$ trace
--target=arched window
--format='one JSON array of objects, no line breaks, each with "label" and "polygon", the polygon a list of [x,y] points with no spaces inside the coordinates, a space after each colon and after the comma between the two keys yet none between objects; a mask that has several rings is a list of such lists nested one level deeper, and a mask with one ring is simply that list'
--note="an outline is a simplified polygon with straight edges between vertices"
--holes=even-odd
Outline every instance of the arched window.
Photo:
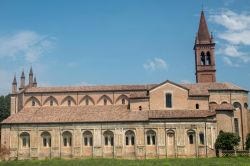
[{"label": "arched window", "polygon": [[234,126],[235,132],[238,136],[239,134],[239,125],[238,118],[234,118]]},{"label": "arched window", "polygon": [[194,144],[195,132],[195,131],[191,129],[187,131],[187,133],[189,140],[189,144]]},{"label": "arched window", "polygon": [[129,100],[128,96],[127,96],[123,94],[119,96],[115,101],[116,105],[122,105],[129,104]]},{"label": "arched window", "polygon": [[166,108],[172,108],[172,94],[170,93],[166,93],[165,96],[165,104]]},{"label": "arched window", "polygon": [[205,65],[205,54],[202,50],[201,54],[201,58],[200,56],[201,60],[200,58],[201,65]]},{"label": "arched window", "polygon": [[97,104],[100,105],[112,105],[113,103],[113,102],[110,97],[106,95],[103,95],[98,99]]},{"label": "arched window", "polygon": [[41,103],[40,102],[36,97],[32,96],[25,102],[25,106],[33,107],[37,106],[41,106]]},{"label": "arched window", "polygon": [[84,147],[85,146],[93,146],[93,136],[91,132],[89,131],[85,131],[83,134]]},{"label": "arched window", "polygon": [[206,65],[211,65],[211,58],[209,50],[206,55]]},{"label": "arched window", "polygon": [[238,102],[234,102],[233,105],[235,109],[241,109],[242,108],[240,103]]},{"label": "arched window", "polygon": [[220,104],[227,104],[229,102],[226,101],[224,101]]},{"label": "arched window", "polygon": [[248,109],[248,104],[246,103],[244,103],[244,108],[247,109]]},{"label": "arched window", "polygon": [[131,145],[135,145],[135,135],[133,131],[129,130],[127,132],[126,130],[125,137],[125,142],[127,146]]},{"label": "arched window", "polygon": [[125,99],[123,97],[122,102],[123,106],[125,103]]},{"label": "arched window", "polygon": [[200,132],[202,133],[199,133],[199,136],[200,144],[204,145],[204,133]]},{"label": "arched window", "polygon": [[107,99],[105,97],[104,99],[103,102],[104,100],[104,105],[107,105]]},{"label": "arched window", "polygon": [[50,106],[53,106],[53,100],[51,98],[50,102]]},{"label": "arched window", "polygon": [[48,106],[54,106],[58,105],[58,102],[56,98],[52,96],[48,96],[50,97],[47,97],[44,101],[43,105]]},{"label": "arched window", "polygon": [[85,101],[85,105],[89,105],[89,98],[86,98]]},{"label": "arched window", "polygon": [[193,139],[193,135],[191,133],[189,136],[189,144],[193,144],[194,143]]},{"label": "arched window", "polygon": [[66,147],[71,147],[72,145],[72,135],[69,131],[65,131],[65,133],[64,131],[62,135],[63,139],[63,146]]},{"label": "arched window", "polygon": [[68,106],[71,106],[71,100],[69,98],[68,100],[67,103],[68,101]]},{"label": "arched window", "polygon": [[199,104],[196,104],[196,109],[199,109]]},{"label": "arched window", "polygon": [[148,130],[146,134],[147,138],[147,145],[156,145],[156,135],[155,131],[151,130]]},{"label": "arched window", "polygon": [[64,106],[75,106],[76,105],[76,101],[73,97],[69,96],[67,96],[61,101],[61,105]]},{"label": "arched window", "polygon": [[92,97],[91,97],[87,95],[86,95],[79,101],[79,105],[85,105],[86,106],[91,105],[95,105],[95,103]]},{"label": "arched window", "polygon": [[21,144],[22,148],[29,148],[30,146],[30,137],[29,133],[25,132],[24,132],[20,134],[21,141],[22,143]]},{"label": "arched window", "polygon": [[217,103],[213,101],[208,103],[212,105],[213,104],[217,104]]},{"label": "arched window", "polygon": [[103,135],[104,136],[104,140],[105,146],[113,146],[114,144],[114,136],[112,131],[105,131]]},{"label": "arched window", "polygon": [[44,131],[41,135],[43,148],[44,147],[51,147],[51,137],[50,133],[45,131],[45,133]]},{"label": "arched window", "polygon": [[35,99],[32,99],[32,106],[35,106],[36,104]]}]

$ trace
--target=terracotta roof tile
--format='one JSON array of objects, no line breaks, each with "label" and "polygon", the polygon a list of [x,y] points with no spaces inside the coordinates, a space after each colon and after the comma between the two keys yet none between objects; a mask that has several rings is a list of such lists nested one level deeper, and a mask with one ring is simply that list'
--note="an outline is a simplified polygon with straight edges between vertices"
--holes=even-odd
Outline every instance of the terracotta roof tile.
[{"label": "terracotta roof tile", "polygon": [[226,110],[231,111],[235,109],[233,105],[228,103],[224,103],[222,104],[210,104],[209,106],[211,111],[212,110],[216,110],[214,111],[218,110],[216,111],[222,110]]},{"label": "terracotta roof tile", "polygon": [[148,119],[146,114],[143,112],[131,111],[127,110],[127,106],[78,106],[80,107],[75,106],[70,107],[64,106],[66,107],[49,107],[31,108],[27,108],[11,116],[1,123],[56,123],[79,122],[99,122],[130,121],[144,121]]},{"label": "terracotta roof tile", "polygon": [[155,111],[149,111],[149,118],[152,119],[156,119],[173,118],[203,118],[216,115],[214,111],[204,110],[157,110]]},{"label": "terracotta roof tile", "polygon": [[147,91],[143,91],[139,92],[132,92],[130,93],[130,97],[131,99],[142,98],[146,98],[150,97],[147,95]]},{"label": "terracotta roof tile", "polygon": [[76,106],[72,107],[49,107],[31,108],[27,108],[11,116],[2,122],[4,124],[18,124],[23,123],[27,124],[36,123],[66,123],[89,122],[123,122],[134,121],[132,122],[141,121],[148,121],[149,119],[160,118],[169,118],[167,119],[176,118],[203,118],[214,115],[214,112],[208,111],[204,111],[184,110],[186,111],[179,110],[165,111],[167,110],[161,111],[132,111],[128,110],[126,106],[79,106],[79,107]]},{"label": "terracotta roof tile", "polygon": [[[147,91],[159,85],[160,84],[147,84],[145,85],[120,85],[100,86],[78,86],[58,87],[34,87],[26,89],[26,93],[44,93],[65,92],[94,92],[113,91],[131,91],[136,93],[131,93],[131,98],[136,97],[146,97],[146,91]],[[207,96],[209,95],[209,91],[218,90],[239,90],[248,92],[248,91],[230,83],[196,83],[194,84],[178,84],[181,86],[188,89],[191,96]],[[140,91],[142,92],[137,92]]]},{"label": "terracotta roof tile", "polygon": [[180,84],[183,86],[189,89],[189,93],[191,96],[194,95],[209,95],[209,91],[224,90],[235,90],[246,91],[247,93],[247,90],[241,88],[233,84],[229,83],[197,83],[195,84]]},{"label": "terracotta roof tile", "polygon": [[147,84],[145,85],[112,85],[94,86],[74,86],[56,87],[33,87],[26,90],[26,92],[63,92],[73,92],[88,91],[86,92],[93,91],[134,91],[147,90],[157,85],[158,84]]}]

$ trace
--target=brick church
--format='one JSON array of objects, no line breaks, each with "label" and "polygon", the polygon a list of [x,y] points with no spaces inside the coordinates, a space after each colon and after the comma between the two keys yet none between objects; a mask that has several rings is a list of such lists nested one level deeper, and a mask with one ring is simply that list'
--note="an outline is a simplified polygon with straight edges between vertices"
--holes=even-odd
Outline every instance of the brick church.
[{"label": "brick church", "polygon": [[22,73],[19,87],[15,77],[12,84],[11,105],[11,115],[1,123],[1,144],[7,147],[10,151],[9,158],[14,159],[72,158],[83,158],[100,157],[138,159],[176,157],[207,157],[215,155],[214,143],[220,131],[233,132],[239,135],[241,139],[239,149],[244,149],[246,137],[249,132],[248,111],[248,91],[231,83],[221,83],[216,81],[215,44],[212,36],[209,32],[205,17],[202,10],[197,35],[195,39],[194,49],[195,55],[196,83],[190,84],[179,84],[168,80],[158,84],[132,85],[98,86],[51,87],[39,87],[31,69],[29,75],[28,84],[25,83],[25,72]]}]

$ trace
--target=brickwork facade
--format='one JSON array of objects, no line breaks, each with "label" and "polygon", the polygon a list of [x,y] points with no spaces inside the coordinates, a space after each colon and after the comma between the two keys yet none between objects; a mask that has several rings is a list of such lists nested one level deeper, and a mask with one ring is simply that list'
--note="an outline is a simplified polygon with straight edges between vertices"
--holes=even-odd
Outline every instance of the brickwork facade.
[{"label": "brickwork facade", "polygon": [[9,159],[27,159],[64,158],[97,158],[101,157],[110,158],[144,159],[153,158],[180,157],[209,157],[215,155],[214,143],[220,131],[237,133],[241,138],[239,149],[243,149],[247,134],[249,130],[248,91],[230,83],[220,83],[216,82],[214,47],[213,38],[208,32],[204,14],[202,11],[199,30],[195,45],[196,74],[197,84],[178,84],[168,80],[159,84],[137,85],[95,86],[61,87],[38,87],[31,68],[28,85],[25,85],[25,75],[23,71],[20,86],[18,91],[15,77],[12,84],[11,107],[11,116],[1,123],[1,144],[10,149]]}]

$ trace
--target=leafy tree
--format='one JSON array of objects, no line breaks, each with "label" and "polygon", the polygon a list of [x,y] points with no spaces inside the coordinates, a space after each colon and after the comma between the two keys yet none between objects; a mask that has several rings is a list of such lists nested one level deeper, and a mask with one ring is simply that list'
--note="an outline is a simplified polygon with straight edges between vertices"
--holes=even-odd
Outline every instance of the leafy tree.
[{"label": "leafy tree", "polygon": [[215,147],[218,151],[218,149],[227,150],[233,150],[235,146],[239,145],[240,139],[241,138],[234,133],[226,132],[220,132],[216,140],[215,145]]},{"label": "leafy tree", "polygon": [[246,140],[246,148],[247,150],[250,149],[250,133],[248,133]]},{"label": "leafy tree", "polygon": [[0,122],[5,119],[10,115],[10,95],[6,95],[8,96],[0,96]]}]

